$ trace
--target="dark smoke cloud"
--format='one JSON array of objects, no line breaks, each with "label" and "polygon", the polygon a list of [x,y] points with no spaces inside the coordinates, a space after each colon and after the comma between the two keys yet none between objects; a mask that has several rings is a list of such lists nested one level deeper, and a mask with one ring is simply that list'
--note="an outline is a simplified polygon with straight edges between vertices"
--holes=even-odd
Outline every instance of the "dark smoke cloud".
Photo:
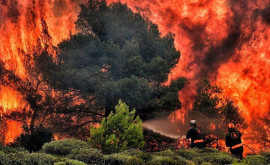
[{"label": "dark smoke cloud", "polygon": [[8,5],[7,16],[11,21],[11,22],[16,23],[17,23],[18,19],[19,19],[20,13],[18,7],[18,1],[16,0],[10,0],[10,5]]},{"label": "dark smoke cloud", "polygon": [[65,9],[67,9],[67,5],[66,1],[58,0],[57,0],[54,2],[53,13],[54,11],[54,16],[56,17],[60,17],[64,15],[65,13]]},{"label": "dark smoke cloud", "polygon": [[266,7],[263,11],[262,9],[261,15],[263,19],[264,22],[268,24],[270,24],[270,3],[268,7]]},{"label": "dark smoke cloud", "polygon": [[[231,9],[232,13],[233,11],[233,16],[232,20],[227,20],[230,26],[230,30],[228,34],[228,37],[223,40],[220,44],[216,45],[210,45],[210,47],[204,54],[198,53],[196,60],[190,65],[196,64],[200,69],[196,76],[198,78],[210,77],[214,78],[217,74],[217,72],[221,65],[228,62],[231,58],[235,59],[234,62],[237,62],[238,57],[236,57],[237,55],[235,52],[237,48],[240,48],[242,43],[247,40],[249,40],[251,36],[244,36],[246,37],[241,36],[242,33],[240,28],[243,21],[245,17],[249,11],[248,7],[248,1],[239,0],[239,1],[230,1]],[[204,43],[200,43],[202,36],[205,38],[206,32],[203,31],[203,27],[200,29],[192,27],[194,28],[190,31],[190,35],[192,39],[195,44],[194,48],[197,52],[201,50],[202,53],[202,48],[204,45]],[[254,21],[256,19],[253,12]]]},{"label": "dark smoke cloud", "polygon": [[225,40],[223,40],[221,44],[214,47],[211,47],[208,52],[207,52],[203,61],[205,68],[203,68],[200,74],[206,76],[204,77],[208,77],[210,73],[211,75],[215,74],[218,69],[222,64],[227,62],[230,58],[231,59],[234,54],[235,50],[237,47],[239,42],[238,41],[240,37],[241,33],[240,30],[236,30],[238,29],[235,30],[230,32],[230,33],[228,36]]}]

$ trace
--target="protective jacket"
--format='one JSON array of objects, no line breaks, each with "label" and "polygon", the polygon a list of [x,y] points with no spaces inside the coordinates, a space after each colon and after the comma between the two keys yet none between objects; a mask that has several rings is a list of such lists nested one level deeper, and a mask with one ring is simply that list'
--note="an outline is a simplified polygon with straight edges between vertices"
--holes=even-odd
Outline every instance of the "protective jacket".
[{"label": "protective jacket", "polygon": [[201,148],[205,147],[205,143],[204,138],[203,140],[200,132],[199,129],[195,128],[197,127],[192,127],[192,129],[191,127],[187,133],[186,137],[187,139],[191,138],[191,148],[196,147]]},{"label": "protective jacket", "polygon": [[226,136],[226,146],[231,148],[230,149],[231,153],[237,157],[237,158],[242,159],[243,157],[243,144],[241,140],[242,135],[238,130],[234,129],[233,130],[229,132]]}]

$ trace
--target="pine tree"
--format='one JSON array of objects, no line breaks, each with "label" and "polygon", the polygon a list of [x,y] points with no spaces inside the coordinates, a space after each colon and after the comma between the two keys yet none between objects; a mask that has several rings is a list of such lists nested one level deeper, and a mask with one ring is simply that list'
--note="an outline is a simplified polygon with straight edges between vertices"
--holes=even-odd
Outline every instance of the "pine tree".
[{"label": "pine tree", "polygon": [[124,103],[120,99],[118,104],[115,108],[115,113],[111,112],[107,118],[103,118],[100,127],[96,128],[92,127],[90,130],[90,134],[91,136],[88,140],[89,143],[95,147],[102,149],[104,152],[108,153],[119,152],[131,148],[140,148],[144,146],[143,126],[141,120],[139,116],[135,117],[135,109],[129,112],[129,107]]}]

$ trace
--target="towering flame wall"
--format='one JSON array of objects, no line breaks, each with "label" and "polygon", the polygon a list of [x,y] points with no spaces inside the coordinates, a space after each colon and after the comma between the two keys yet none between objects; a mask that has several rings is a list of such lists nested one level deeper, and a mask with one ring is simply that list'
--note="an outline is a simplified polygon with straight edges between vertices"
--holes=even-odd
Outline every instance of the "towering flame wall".
[{"label": "towering flame wall", "polygon": [[[48,49],[48,51],[53,51],[53,46],[57,46],[58,43],[64,39],[67,39],[70,35],[76,32],[74,23],[76,22],[78,14],[80,10],[79,4],[83,2],[83,0],[12,0],[0,0],[0,61],[4,63],[5,69],[12,71],[20,78],[24,80],[29,78],[31,79],[26,68],[26,64],[28,65],[32,63],[32,58],[27,57],[26,54],[31,56],[33,52],[37,52],[44,48]],[[20,93],[6,85],[4,86],[0,84],[0,113],[2,114],[11,111],[16,111],[25,107],[23,97]],[[17,124],[11,121],[7,121],[6,142],[8,142],[14,138],[20,132],[13,132],[17,129],[12,129]]]},{"label": "towering flame wall", "polygon": [[[173,69],[169,77],[169,81],[182,76],[186,77],[190,83],[188,88],[182,91],[183,95],[193,96],[189,89],[194,89],[194,82],[199,79],[205,77],[209,78],[223,89],[226,95],[233,98],[243,112],[248,121],[263,115],[269,110],[270,100],[270,73],[268,69],[270,65],[270,2],[266,0],[173,0],[166,1],[161,0],[109,0],[110,3],[119,2],[127,4],[133,11],[141,13],[144,17],[157,24],[163,35],[170,32],[175,34],[175,47],[181,51],[181,57],[176,68]],[[182,97],[183,101],[187,108],[191,102]]]},{"label": "towering flame wall", "polygon": [[[107,0],[109,3],[118,2],[127,4],[134,12],[139,12],[147,19],[158,25],[162,35],[172,32],[175,36],[175,45],[177,49],[181,51],[181,57],[177,66],[172,71],[168,82],[181,76],[187,77],[189,84],[180,94],[180,97],[187,108],[191,102],[187,100],[192,97],[195,83],[199,78],[208,77],[224,89],[225,94],[233,98],[243,111],[245,116],[250,122],[254,117],[263,115],[269,110],[270,96],[270,77],[268,69],[270,65],[270,2],[266,0],[156,0]],[[23,79],[31,78],[27,73],[25,63],[31,63],[31,59],[27,62],[25,55],[37,51],[39,47],[47,47],[49,50],[71,34],[76,32],[74,23],[79,12],[79,5],[83,0],[0,0],[0,58],[4,63],[6,69],[12,71],[18,76]],[[16,110],[22,105],[23,97],[17,92],[7,86],[0,86],[0,106],[4,107],[1,113],[11,110]]]}]

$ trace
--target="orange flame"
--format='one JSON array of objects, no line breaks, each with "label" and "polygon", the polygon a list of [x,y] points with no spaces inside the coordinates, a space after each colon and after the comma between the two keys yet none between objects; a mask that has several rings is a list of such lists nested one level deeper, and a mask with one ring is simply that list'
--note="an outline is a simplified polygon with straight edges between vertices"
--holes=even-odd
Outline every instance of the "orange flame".
[{"label": "orange flame", "polygon": [[17,137],[21,134],[22,130],[22,124],[20,122],[12,120],[8,120],[7,122],[6,120],[7,126],[7,130],[5,134],[5,144],[12,143],[16,137]]},{"label": "orange flame", "polygon": [[11,88],[7,87],[1,87],[0,85],[0,107],[4,108],[2,109],[4,110],[0,113],[7,113],[7,111],[16,111],[21,108],[24,108],[26,106],[20,93],[16,91]]},{"label": "orange flame", "polygon": [[[192,101],[190,100],[194,94],[195,84],[198,79],[208,77],[219,86],[223,88],[226,95],[232,98],[238,105],[244,116],[249,123],[257,119],[270,110],[270,73],[268,69],[270,66],[270,6],[269,1],[261,0],[234,1],[230,0],[183,0],[179,1],[175,0],[166,1],[160,0],[155,1],[147,0],[106,0],[110,3],[119,2],[126,4],[135,12],[139,12],[146,18],[158,25],[162,35],[165,35],[170,32],[175,35],[175,47],[182,52],[178,65],[172,70],[167,83],[181,76],[186,77],[190,83],[187,88],[180,92],[180,100],[182,101],[184,109],[188,109],[191,105]],[[178,115],[180,120],[182,115]],[[186,95],[187,98],[181,97]]]},{"label": "orange flame", "polygon": [[[75,22],[77,19],[78,14],[80,10],[79,4],[86,0],[76,0],[78,1],[68,0],[34,1],[24,0],[6,0],[0,2],[0,59],[4,64],[5,69],[12,71],[20,78],[23,80],[30,78],[26,66],[33,63],[32,57],[35,52],[39,53],[42,49],[46,49],[54,55],[54,51],[53,47],[63,40],[69,38],[70,35],[76,33]],[[14,111],[26,106],[20,93],[11,88],[1,86],[0,95],[0,106],[2,109],[1,114],[10,111]],[[13,121],[7,121],[8,127],[5,142],[10,142],[15,136],[19,134],[22,129],[18,128],[22,125],[17,122]],[[17,129],[16,134],[11,132]],[[30,61],[26,55],[30,55]]]}]

